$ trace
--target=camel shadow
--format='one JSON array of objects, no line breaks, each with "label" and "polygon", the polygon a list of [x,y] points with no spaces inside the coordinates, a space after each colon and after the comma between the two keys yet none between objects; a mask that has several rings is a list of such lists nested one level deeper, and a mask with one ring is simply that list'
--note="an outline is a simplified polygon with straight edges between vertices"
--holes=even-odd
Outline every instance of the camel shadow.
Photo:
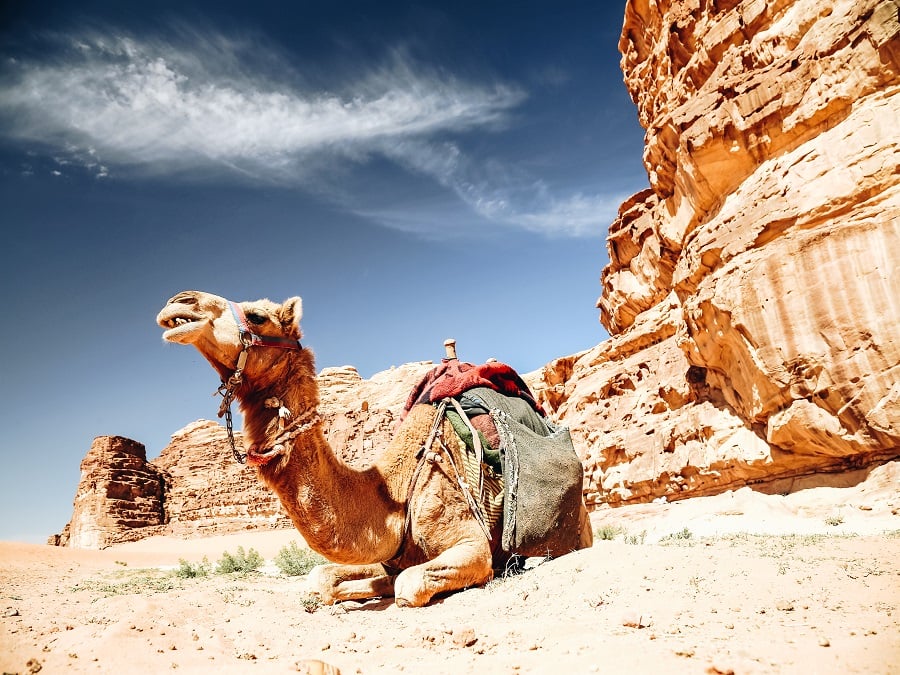
[{"label": "camel shadow", "polygon": [[334,610],[346,612],[365,611],[383,611],[390,608],[394,605],[394,597],[382,597],[380,598],[374,598],[360,601],[352,600],[343,601],[334,606]]}]

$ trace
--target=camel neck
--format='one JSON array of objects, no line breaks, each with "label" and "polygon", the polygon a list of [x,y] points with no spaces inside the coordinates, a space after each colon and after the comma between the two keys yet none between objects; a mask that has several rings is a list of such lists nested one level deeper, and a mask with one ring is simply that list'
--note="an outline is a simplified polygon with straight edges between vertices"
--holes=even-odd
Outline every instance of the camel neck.
[{"label": "camel neck", "polygon": [[[400,529],[396,524],[404,522],[403,504],[391,494],[393,490],[376,465],[362,470],[351,467],[337,457],[325,437],[321,424],[317,424],[287,444],[283,455],[258,468],[260,477],[279,497],[284,508],[310,547],[337,563],[358,564],[383,561],[391,557],[399,546]],[[277,413],[264,402],[275,397],[295,416],[307,414],[319,405],[318,388],[312,367],[307,369],[291,368],[274,380],[288,385],[281,388],[270,387],[247,391],[242,399],[241,407],[244,414],[245,438],[248,443],[264,443],[269,431],[277,421]]]}]

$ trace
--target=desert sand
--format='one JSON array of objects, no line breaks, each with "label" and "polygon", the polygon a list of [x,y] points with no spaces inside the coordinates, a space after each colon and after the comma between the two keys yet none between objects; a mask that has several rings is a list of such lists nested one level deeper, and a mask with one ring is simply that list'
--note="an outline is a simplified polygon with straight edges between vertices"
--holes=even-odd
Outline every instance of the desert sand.
[{"label": "desert sand", "polygon": [[171,571],[181,559],[218,561],[224,551],[255,548],[269,563],[283,545],[301,538],[294,530],[257,531],[191,540],[156,537],[95,552],[15,543],[0,543],[0,610],[0,666],[4,673],[134,673],[167,672],[266,673],[307,672],[307,660],[324,661],[347,675],[353,673],[900,673],[900,471],[896,463],[875,469],[863,483],[845,488],[815,487],[787,495],[763,495],[748,488],[711,497],[595,511],[594,526],[603,535],[592,548],[549,561],[535,561],[525,573],[444,597],[422,609],[399,609],[388,599],[319,608],[306,603],[305,577],[282,577],[270,563],[259,574],[177,578]]}]

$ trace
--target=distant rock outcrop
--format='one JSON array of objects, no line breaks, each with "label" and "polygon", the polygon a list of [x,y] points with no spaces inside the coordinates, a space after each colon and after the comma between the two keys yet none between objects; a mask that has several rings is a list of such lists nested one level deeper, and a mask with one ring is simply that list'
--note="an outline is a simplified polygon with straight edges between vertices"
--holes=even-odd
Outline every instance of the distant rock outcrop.
[{"label": "distant rock outcrop", "polygon": [[50,543],[80,548],[99,549],[116,542],[141,538],[153,528],[166,522],[163,507],[165,482],[160,472],[147,462],[144,446],[136,441],[117,436],[103,436],[95,439],[81,464],[81,476],[75,498],[72,518],[61,534],[51,537]]},{"label": "distant rock outcrop", "polygon": [[602,275],[601,319],[613,338],[586,353],[561,359],[545,367],[537,386],[549,408],[573,428],[586,465],[590,502],[611,504],[699,495],[751,484],[770,490],[789,490],[798,477],[860,468],[900,455],[900,177],[897,126],[900,115],[900,24],[894,0],[761,2],[663,3],[629,1],[620,45],[625,80],[647,133],[644,160],[652,186],[624,203],[608,234],[609,263]]},{"label": "distant rock outcrop", "polygon": [[[176,536],[208,535],[239,530],[290,526],[290,521],[282,511],[279,500],[261,484],[253,471],[235,461],[231,452],[226,430],[218,423],[206,420],[198,420],[173,434],[171,441],[152,463],[166,478],[164,501],[166,532]],[[236,432],[236,442],[240,448],[241,436]]]}]

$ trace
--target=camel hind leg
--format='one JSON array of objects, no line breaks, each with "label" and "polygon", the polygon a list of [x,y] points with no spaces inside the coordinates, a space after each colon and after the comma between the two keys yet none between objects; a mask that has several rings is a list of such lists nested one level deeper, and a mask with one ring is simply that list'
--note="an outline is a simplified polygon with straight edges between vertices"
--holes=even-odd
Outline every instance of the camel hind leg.
[{"label": "camel hind leg", "polygon": [[391,597],[394,593],[394,582],[396,575],[391,573],[380,563],[365,565],[324,564],[316,567],[309,573],[308,580],[310,592],[324,604],[332,604],[348,600],[359,600],[380,597]]}]

